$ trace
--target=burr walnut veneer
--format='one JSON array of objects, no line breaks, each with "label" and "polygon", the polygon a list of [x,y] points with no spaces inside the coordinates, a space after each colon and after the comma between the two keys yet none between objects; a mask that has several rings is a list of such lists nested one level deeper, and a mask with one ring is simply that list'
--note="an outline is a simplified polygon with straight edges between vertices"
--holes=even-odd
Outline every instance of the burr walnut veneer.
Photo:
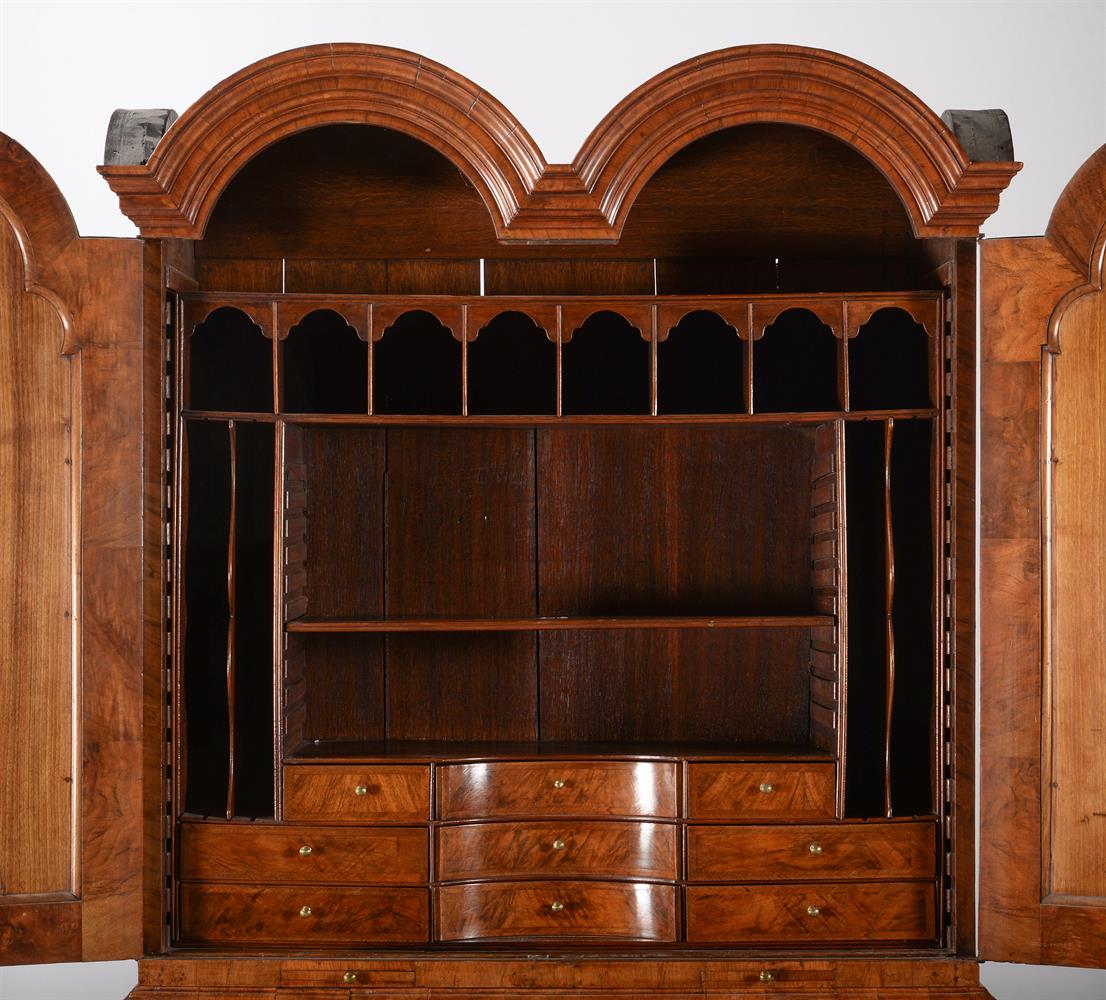
[{"label": "burr walnut veneer", "polygon": [[982,931],[988,955],[1093,964],[1103,956],[1102,833],[1094,768],[1102,720],[1079,697],[1104,686],[1097,632],[1081,628],[1099,592],[1096,504],[1102,449],[1079,400],[1098,399],[1104,160],[1093,159],[1066,195],[1045,239],[984,245],[982,625],[976,623],[976,238],[1019,164],[981,161],[918,99],[876,71],[839,55],[787,46],[751,46],[700,56],[645,83],[599,124],[572,164],[549,164],[511,113],[468,80],[410,52],[336,44],[272,56],[217,85],[171,127],[145,162],[101,167],[141,240],[81,240],[50,178],[11,140],[0,154],[0,467],[9,486],[0,502],[0,743],[8,768],[0,801],[0,947],[7,962],[142,957],[136,998],[609,997],[978,998],[974,821],[975,633],[985,648]]}]

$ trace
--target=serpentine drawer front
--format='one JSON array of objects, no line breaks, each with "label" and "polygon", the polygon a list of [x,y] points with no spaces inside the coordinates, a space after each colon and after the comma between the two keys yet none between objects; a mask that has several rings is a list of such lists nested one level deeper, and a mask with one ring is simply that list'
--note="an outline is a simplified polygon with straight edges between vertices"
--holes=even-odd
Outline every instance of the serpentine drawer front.
[{"label": "serpentine drawer front", "polygon": [[558,877],[638,878],[675,880],[677,876],[677,826],[670,824],[631,822],[568,821],[564,822],[498,823],[478,823],[439,827],[437,834],[437,876],[442,881],[487,878]]},{"label": "serpentine drawer front", "polygon": [[428,837],[426,827],[330,827],[281,825],[196,823],[188,822],[181,825],[180,856],[180,877],[185,880],[226,881],[266,883],[366,883],[415,884],[428,881]]},{"label": "serpentine drawer front", "polygon": [[675,818],[676,814],[676,765],[672,763],[617,761],[543,761],[539,762],[503,762],[445,765],[438,770],[438,814],[441,819],[472,819],[544,816],[645,817]]},{"label": "serpentine drawer front", "polygon": [[420,822],[429,819],[429,767],[416,765],[351,767],[337,766],[294,765],[284,767],[284,819],[304,821],[333,821]]},{"label": "serpentine drawer front", "polygon": [[437,936],[444,941],[508,938],[579,938],[636,941],[676,941],[676,892],[675,887],[645,883],[552,882],[480,883],[445,886],[437,890]]}]

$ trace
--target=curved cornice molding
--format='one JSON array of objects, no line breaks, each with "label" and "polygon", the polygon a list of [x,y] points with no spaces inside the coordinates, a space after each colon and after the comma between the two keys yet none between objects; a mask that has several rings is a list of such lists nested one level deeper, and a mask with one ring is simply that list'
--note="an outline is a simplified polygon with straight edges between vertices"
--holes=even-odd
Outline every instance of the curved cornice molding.
[{"label": "curved cornice molding", "polygon": [[50,303],[60,317],[63,339],[60,349],[62,355],[72,354],[78,349],[72,317],[56,287],[64,284],[64,276],[58,273],[63,255],[80,237],[68,204],[53,180],[37,160],[17,141],[0,132],[0,221],[11,228],[23,259],[24,292],[36,295]]},{"label": "curved cornice molding", "polygon": [[1049,320],[1046,346],[1050,353],[1060,354],[1062,325],[1067,310],[1077,301],[1087,295],[1102,291],[1106,285],[1106,143],[1084,162],[1068,183],[1053,209],[1046,230],[1046,238],[1076,269],[1082,280],[1075,284],[1058,300]]},{"label": "curved cornice molding", "polygon": [[796,46],[759,45],[725,49],[686,61],[654,77],[629,95],[595,128],[572,164],[548,164],[526,130],[499,102],[457,73],[408,51],[345,43],[288,51],[253,64],[212,89],[173,124],[146,165],[99,168],[145,237],[200,238],[219,196],[237,172],[263,149],[295,133],[326,124],[361,123],[390,127],[422,140],[452,161],[482,196],[501,242],[616,242],[638,193],[664,162],[689,143],[712,132],[742,124],[776,122],[824,131],[860,152],[881,171],[902,200],[918,236],[975,236],[1020,163],[972,163],[943,122],[913,94],[880,72],[842,55]]}]

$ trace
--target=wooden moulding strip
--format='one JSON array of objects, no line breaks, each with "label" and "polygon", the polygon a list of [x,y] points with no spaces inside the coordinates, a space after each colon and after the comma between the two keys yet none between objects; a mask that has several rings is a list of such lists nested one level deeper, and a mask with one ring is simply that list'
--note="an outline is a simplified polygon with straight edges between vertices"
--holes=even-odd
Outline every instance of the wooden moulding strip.
[{"label": "wooden moulding strip", "polygon": [[229,484],[230,490],[228,528],[227,569],[226,575],[227,583],[228,613],[226,667],[226,690],[228,714],[228,765],[226,815],[228,820],[234,818],[236,803],[236,758],[235,751],[236,737],[235,714],[236,672],[235,648],[236,634],[236,557],[237,471],[237,435],[235,422],[231,420],[227,423],[229,440]]},{"label": "wooden moulding strip", "polygon": [[668,629],[803,628],[834,626],[836,617],[832,614],[787,616],[701,616],[655,616],[532,618],[403,618],[381,619],[325,618],[302,618],[289,621],[286,627],[288,632],[325,633],[396,632],[476,632],[641,629]]},{"label": "wooden moulding strip", "polygon": [[891,768],[892,713],[895,689],[895,638],[893,620],[893,612],[895,581],[895,570],[891,486],[891,467],[894,426],[894,418],[889,418],[884,425],[884,502],[885,524],[885,565],[886,675],[884,781],[884,796],[885,814],[889,819],[892,815]]}]

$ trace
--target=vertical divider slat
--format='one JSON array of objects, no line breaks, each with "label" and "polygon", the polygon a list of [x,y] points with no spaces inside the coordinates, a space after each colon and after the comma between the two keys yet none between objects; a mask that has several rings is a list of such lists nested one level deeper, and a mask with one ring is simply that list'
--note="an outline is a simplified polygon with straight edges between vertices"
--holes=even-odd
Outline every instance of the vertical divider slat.
[{"label": "vertical divider slat", "polygon": [[838,400],[841,410],[847,412],[850,407],[850,393],[848,355],[848,345],[850,333],[850,318],[848,300],[842,300],[842,330],[838,345]]},{"label": "vertical divider slat", "polygon": [[374,412],[373,381],[374,327],[374,310],[372,302],[367,302],[366,307],[365,329],[368,343],[367,356],[367,414],[371,416]]},{"label": "vertical divider slat", "polygon": [[563,320],[561,303],[555,306],[556,328],[556,416],[563,416],[562,386],[563,382]]},{"label": "vertical divider slat", "polygon": [[837,504],[836,536],[839,567],[838,575],[837,632],[838,666],[838,711],[837,754],[838,758],[837,813],[839,819],[843,819],[845,815],[847,765],[848,699],[848,578],[847,521],[845,421],[839,418],[834,424]]},{"label": "vertical divider slat", "polygon": [[275,300],[270,303],[270,309],[272,333],[272,387],[273,413],[283,412],[282,375],[281,370],[280,347],[281,339],[280,312],[278,302]]},{"label": "vertical divider slat", "polygon": [[747,317],[746,328],[748,332],[743,345],[744,371],[744,380],[743,393],[745,412],[751,415],[754,411],[753,380],[753,343],[755,335],[754,324],[754,304],[750,301],[747,306]]},{"label": "vertical divider slat", "polygon": [[226,578],[227,582],[228,616],[226,648],[226,692],[228,712],[228,765],[226,817],[229,821],[235,816],[236,794],[236,729],[235,718],[236,658],[235,654],[236,632],[236,563],[237,471],[237,432],[235,420],[229,420],[227,424],[229,440],[229,500],[227,566]]},{"label": "vertical divider slat", "polygon": [[277,819],[282,818],[282,792],[281,769],[282,765],[285,709],[285,674],[284,665],[286,656],[284,624],[285,614],[284,592],[285,564],[284,528],[285,520],[285,445],[284,422],[278,418],[274,425],[273,514],[273,615],[272,619],[273,637],[273,712],[274,814]]},{"label": "vertical divider slat", "polygon": [[468,356],[469,340],[468,317],[469,308],[467,304],[461,304],[461,341],[462,355],[461,376],[462,384],[461,388],[462,408],[462,416],[468,416]]},{"label": "vertical divider slat", "polygon": [[889,418],[884,424],[884,501],[885,523],[885,602],[886,624],[886,704],[885,727],[884,793],[885,815],[889,818],[893,815],[891,791],[891,758],[892,718],[895,687],[895,640],[893,620],[893,612],[895,581],[894,545],[892,516],[891,477],[892,448],[894,431],[894,418]]},{"label": "vertical divider slat", "polygon": [[655,417],[658,413],[658,308],[655,302],[651,306],[649,311],[650,319],[650,413]]}]

